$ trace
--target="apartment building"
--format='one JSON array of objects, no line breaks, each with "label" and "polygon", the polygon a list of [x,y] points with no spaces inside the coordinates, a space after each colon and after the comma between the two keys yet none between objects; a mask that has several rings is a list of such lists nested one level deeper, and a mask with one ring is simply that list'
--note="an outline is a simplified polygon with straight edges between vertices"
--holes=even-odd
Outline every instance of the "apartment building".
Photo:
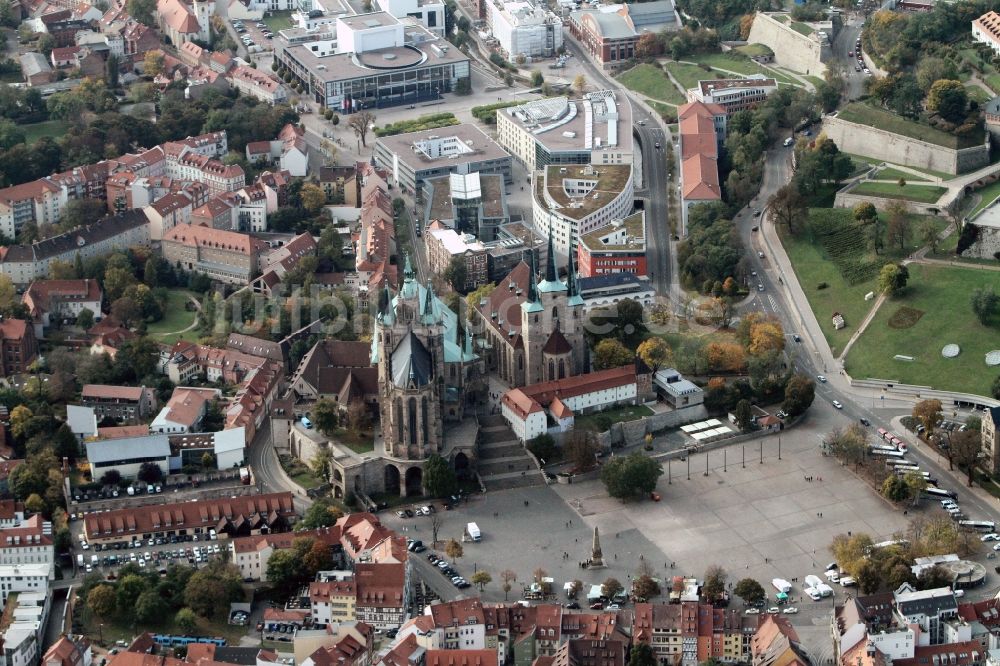
[{"label": "apartment building", "polygon": [[266,244],[245,234],[204,227],[186,225],[169,230],[164,236],[161,246],[163,257],[173,265],[180,265],[184,270],[200,272],[222,282],[244,285],[249,283],[256,275],[259,254],[266,248]]},{"label": "apartment building", "polygon": [[582,278],[587,278],[597,275],[626,272],[645,277],[647,270],[645,232],[645,211],[639,211],[621,220],[612,220],[609,224],[581,236],[578,248],[577,265],[578,275]]},{"label": "apartment building", "polygon": [[81,405],[93,409],[98,419],[111,418],[119,421],[132,422],[145,420],[152,412],[156,403],[155,392],[145,387],[135,387],[108,385],[87,384],[82,387],[81,398]]},{"label": "apartment building", "polygon": [[23,320],[17,319],[4,319],[0,318],[0,369],[4,377],[26,372],[38,353],[38,346],[33,327]]},{"label": "apartment building", "polygon": [[697,87],[687,91],[688,102],[701,102],[705,104],[717,104],[725,109],[727,116],[731,116],[740,111],[754,109],[765,101],[769,95],[778,90],[777,80],[758,74],[739,79],[715,79],[699,81]]}]

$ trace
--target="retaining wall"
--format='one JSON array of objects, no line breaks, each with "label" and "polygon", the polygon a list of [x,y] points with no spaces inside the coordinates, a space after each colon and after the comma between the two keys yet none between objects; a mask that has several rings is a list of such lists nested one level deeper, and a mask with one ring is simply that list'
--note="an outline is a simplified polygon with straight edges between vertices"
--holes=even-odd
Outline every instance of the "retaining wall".
[{"label": "retaining wall", "polygon": [[957,407],[963,405],[975,405],[979,407],[995,407],[1000,406],[1000,400],[995,399],[984,396],[939,390],[926,386],[902,384],[890,379],[880,379],[876,378],[860,379],[848,378],[852,387],[879,390],[894,397],[910,398],[916,401],[931,399],[937,399],[941,401],[943,407]]},{"label": "retaining wall", "polygon": [[825,116],[823,120],[823,132],[836,143],[840,150],[907,166],[953,174],[957,174],[975,170],[989,164],[990,154],[988,140],[983,145],[962,149],[952,149],[869,126],[844,120],[834,116]]},{"label": "retaining wall", "polygon": [[[944,208],[936,202],[930,204],[905,200],[901,200],[857,194],[852,191],[863,180],[852,183],[836,194],[835,198],[834,207],[839,208],[853,208],[856,204],[864,202],[872,203],[878,211],[884,211],[892,203],[899,201],[906,205],[907,210],[912,213],[926,215],[937,215]],[[947,192],[941,196],[946,196]]]},{"label": "retaining wall", "polygon": [[614,423],[609,430],[597,435],[599,445],[603,447],[614,446],[633,446],[641,444],[646,434],[660,431],[669,428],[697,422],[708,418],[708,413],[702,404],[693,407],[656,414],[632,421]]},{"label": "retaining wall", "polygon": [[802,73],[822,77],[826,69],[824,62],[830,55],[829,45],[821,44],[817,34],[806,36],[792,29],[790,25],[777,20],[767,13],[757,12],[748,39],[748,43],[760,43],[769,47],[774,53],[774,64]]},{"label": "retaining wall", "polygon": [[996,253],[1000,252],[1000,227],[975,225],[975,222],[968,222],[978,227],[978,234],[975,242],[961,254],[965,257],[985,259],[994,259]]}]

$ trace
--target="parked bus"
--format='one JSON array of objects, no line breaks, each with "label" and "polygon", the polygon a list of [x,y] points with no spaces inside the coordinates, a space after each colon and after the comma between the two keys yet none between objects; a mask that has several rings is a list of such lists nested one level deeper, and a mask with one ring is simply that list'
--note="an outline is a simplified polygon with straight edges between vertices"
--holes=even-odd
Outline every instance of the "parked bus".
[{"label": "parked bus", "polygon": [[888,451],[893,451],[897,450],[896,448],[887,444],[869,444],[869,450],[873,451],[877,450]]},{"label": "parked bus", "polygon": [[959,526],[985,532],[993,532],[995,529],[995,523],[991,521],[961,520],[958,523]]},{"label": "parked bus", "polygon": [[870,452],[873,456],[877,456],[890,458],[900,460],[904,458],[905,454],[904,452],[893,449],[889,449],[885,447],[873,448]]},{"label": "parked bus", "polygon": [[916,467],[918,466],[915,461],[904,459],[900,459],[890,458],[885,461],[886,466],[891,468],[906,467]]},{"label": "parked bus", "polygon": [[894,433],[883,428],[879,428],[877,432],[880,439],[897,449],[903,451],[907,450],[907,444]]},{"label": "parked bus", "polygon": [[903,477],[910,473],[916,473],[921,475],[921,476],[928,484],[933,485],[939,481],[936,477],[931,476],[929,472],[923,472],[918,469],[905,469],[896,468],[894,471],[898,476]]},{"label": "parked bus", "polygon": [[958,495],[953,491],[932,486],[925,489],[924,493],[934,498],[942,498],[955,499]]}]

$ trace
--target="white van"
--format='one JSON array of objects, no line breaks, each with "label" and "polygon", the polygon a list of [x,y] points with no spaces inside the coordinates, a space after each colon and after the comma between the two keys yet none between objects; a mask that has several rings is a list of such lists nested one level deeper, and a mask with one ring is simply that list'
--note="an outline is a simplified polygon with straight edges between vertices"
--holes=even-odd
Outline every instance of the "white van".
[{"label": "white van", "polygon": [[789,147],[793,145],[794,143],[794,138],[792,137],[787,137],[783,143],[784,147]]},{"label": "white van", "polygon": [[303,416],[301,419],[301,424],[307,429],[312,429],[313,425],[311,421],[307,416]]}]

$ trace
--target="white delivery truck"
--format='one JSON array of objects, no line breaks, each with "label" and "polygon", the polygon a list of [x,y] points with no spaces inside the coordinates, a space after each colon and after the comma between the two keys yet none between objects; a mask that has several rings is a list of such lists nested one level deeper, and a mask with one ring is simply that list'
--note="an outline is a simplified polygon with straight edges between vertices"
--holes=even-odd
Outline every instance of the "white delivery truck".
[{"label": "white delivery truck", "polygon": [[77,554],[77,565],[80,569],[84,567],[84,558],[83,554]]},{"label": "white delivery truck", "polygon": [[812,588],[817,592],[824,598],[829,597],[833,595],[833,589],[828,585],[824,583],[821,583]]},{"label": "white delivery truck", "polygon": [[822,580],[818,576],[814,575],[807,575],[804,579],[805,586],[812,588],[818,587],[821,583],[822,585]]},{"label": "white delivery truck", "polygon": [[478,526],[475,522],[469,522],[467,525],[466,531],[469,538],[474,542],[481,542],[481,532]]},{"label": "white delivery truck", "polygon": [[772,582],[773,587],[779,592],[787,594],[791,591],[792,585],[786,580],[778,578],[774,578]]}]

